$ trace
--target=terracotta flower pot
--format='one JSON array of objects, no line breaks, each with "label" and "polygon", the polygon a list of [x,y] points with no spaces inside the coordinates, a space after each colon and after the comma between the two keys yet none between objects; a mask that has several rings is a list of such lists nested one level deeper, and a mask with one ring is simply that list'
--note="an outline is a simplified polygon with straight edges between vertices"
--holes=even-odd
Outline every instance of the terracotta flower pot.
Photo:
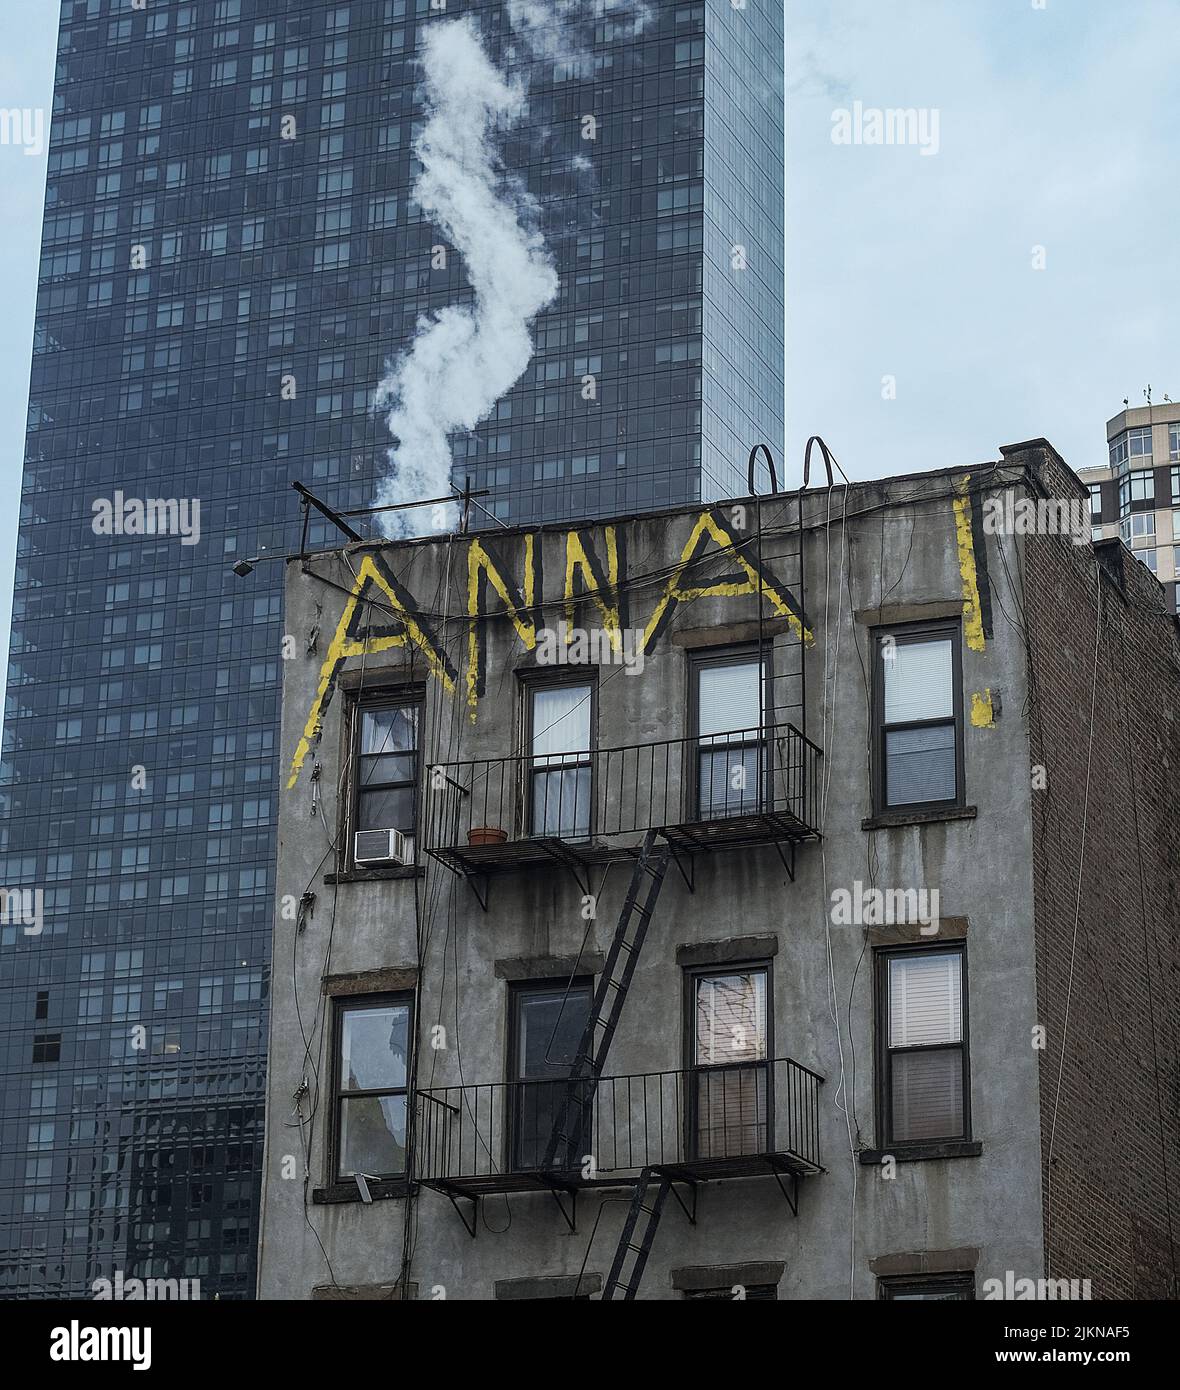
[{"label": "terracotta flower pot", "polygon": [[507,841],[507,833],[504,829],[496,827],[478,827],[469,829],[468,841],[470,846],[479,846],[501,844]]}]

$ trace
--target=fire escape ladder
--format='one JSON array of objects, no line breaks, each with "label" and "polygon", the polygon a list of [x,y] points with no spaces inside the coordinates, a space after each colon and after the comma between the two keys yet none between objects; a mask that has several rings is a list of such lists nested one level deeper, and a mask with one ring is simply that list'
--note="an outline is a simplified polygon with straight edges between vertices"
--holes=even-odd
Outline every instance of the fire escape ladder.
[{"label": "fire escape ladder", "polygon": [[[618,1298],[629,1302],[636,1296],[672,1182],[668,1176],[645,1166],[636,1184],[609,1274],[602,1293],[602,1301]],[[648,1192],[653,1194],[649,1203]]]},{"label": "fire escape ladder", "polygon": [[644,836],[608,954],[592,1002],[590,1013],[570,1070],[570,1074],[542,1162],[543,1169],[554,1167],[558,1154],[575,1155],[582,1133],[582,1121],[601,1076],[668,865],[670,851],[666,844],[657,845],[657,830],[651,829]]}]

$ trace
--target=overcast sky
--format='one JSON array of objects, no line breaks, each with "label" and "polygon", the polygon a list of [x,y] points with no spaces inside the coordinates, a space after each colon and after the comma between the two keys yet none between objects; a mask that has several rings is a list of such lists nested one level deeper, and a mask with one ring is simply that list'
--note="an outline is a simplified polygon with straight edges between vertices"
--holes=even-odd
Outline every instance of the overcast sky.
[{"label": "overcast sky", "polygon": [[[1177,323],[1180,318],[1180,190],[1176,146],[1180,99],[1180,4],[1175,0],[1043,0],[829,0],[788,0],[787,380],[789,477],[797,478],[806,435],[822,434],[852,477],[869,477],[995,459],[1000,445],[1044,435],[1075,469],[1105,461],[1104,421],[1152,385],[1154,400],[1180,399]],[[939,153],[923,155],[919,148],[833,144],[832,112],[867,107],[938,111]],[[896,378],[896,399],[881,398],[885,376]],[[1044,270],[1032,269],[1035,247],[1043,247]]]},{"label": "overcast sky", "polygon": [[[798,0],[788,0],[787,479],[797,482],[805,436],[822,433],[852,478],[992,460],[1001,445],[1043,434],[1076,469],[1104,460],[1103,421],[1152,383],[1155,399],[1180,396],[1176,323],[1180,307],[1180,185],[1175,148],[1180,98],[1180,0]],[[44,157],[0,144],[0,631],[6,646],[44,175]],[[54,0],[5,0],[0,40],[0,108],[50,107],[58,5]],[[862,114],[905,107],[923,112],[929,147],[833,143],[833,115],[860,103]]]}]

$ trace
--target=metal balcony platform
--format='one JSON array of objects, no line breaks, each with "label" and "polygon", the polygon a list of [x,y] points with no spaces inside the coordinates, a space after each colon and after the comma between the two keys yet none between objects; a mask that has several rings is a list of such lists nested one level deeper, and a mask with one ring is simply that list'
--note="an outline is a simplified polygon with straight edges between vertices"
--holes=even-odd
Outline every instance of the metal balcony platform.
[{"label": "metal balcony platform", "polygon": [[583,1179],[580,1170],[532,1170],[452,1178],[422,1178],[419,1185],[445,1194],[471,1198],[490,1195],[558,1190],[564,1192],[586,1191],[598,1188],[619,1188],[633,1186],[637,1180],[638,1173],[611,1175],[594,1179]]},{"label": "metal balcony platform", "polygon": [[[646,1171],[687,1189],[709,1182],[773,1177],[795,1210],[799,1179],[821,1173],[819,1097],[824,1078],[788,1057],[761,1062],[570,1080],[505,1082],[435,1087],[416,1091],[414,1181],[449,1198],[474,1235],[473,1209],[484,1196],[511,1193],[549,1193],[572,1228],[579,1193],[601,1189],[635,1189]],[[545,1167],[555,1134],[563,1137],[562,1158]],[[584,1176],[581,1162],[590,1153],[598,1166],[591,1177]],[[577,1109],[569,1111],[571,1086]]]},{"label": "metal balcony platform", "polygon": [[427,850],[436,859],[454,872],[467,876],[501,873],[531,866],[556,863],[567,867],[578,868],[634,856],[638,851],[638,847],[611,846],[602,841],[567,839],[555,836],[512,839],[492,844],[433,846]]},{"label": "metal balcony platform", "polygon": [[[586,867],[637,857],[644,835],[654,832],[667,842],[687,878],[684,862],[697,854],[746,846],[775,845],[793,875],[794,846],[818,838],[819,749],[792,724],[777,724],[725,735],[726,744],[693,738],[668,739],[641,745],[596,748],[583,755],[560,755],[560,762],[521,756],[436,765],[431,770],[422,846],[434,859],[470,881],[531,867],[558,864],[571,869],[584,884]],[[702,792],[698,787],[701,759],[721,755],[732,745],[735,760],[751,777],[749,789]],[[486,889],[475,891],[485,905]]]},{"label": "metal balcony platform", "polygon": [[[443,845],[429,847],[428,852],[452,871],[467,876],[509,872],[531,866],[557,864],[575,868],[633,859],[639,852],[640,841],[627,845],[616,839],[569,839],[557,836],[511,839],[487,845]],[[819,838],[819,832],[788,811],[769,811],[661,826],[658,831],[676,853],[689,854],[771,844],[798,844]]]},{"label": "metal balcony platform", "polygon": [[[444,1194],[470,1198],[511,1193],[562,1191],[567,1192],[630,1188],[638,1182],[641,1170],[635,1169],[599,1175],[592,1179],[583,1178],[579,1169],[511,1171],[474,1176],[421,1178],[420,1185]],[[819,1175],[826,1169],[791,1152],[751,1154],[656,1163],[650,1166],[652,1172],[664,1175],[676,1182],[690,1183],[770,1177],[781,1173],[801,1177]]]},{"label": "metal balcony platform", "polygon": [[660,831],[674,851],[690,853],[762,844],[782,843],[796,844],[819,837],[819,832],[790,811],[767,811],[664,826]]}]

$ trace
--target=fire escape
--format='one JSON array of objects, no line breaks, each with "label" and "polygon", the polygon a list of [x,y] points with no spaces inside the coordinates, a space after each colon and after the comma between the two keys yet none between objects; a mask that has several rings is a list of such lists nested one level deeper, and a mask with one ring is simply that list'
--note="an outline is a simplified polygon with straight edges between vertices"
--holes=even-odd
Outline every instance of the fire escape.
[{"label": "fire escape", "polygon": [[[543,780],[545,804],[537,807],[536,758],[524,754],[434,767],[424,826],[424,849],[468,883],[485,911],[494,878],[532,865],[559,864],[589,893],[591,865],[630,861],[632,873],[579,1043],[565,1078],[419,1089],[416,1098],[415,1176],[421,1184],[446,1196],[474,1237],[480,1199],[494,1193],[548,1191],[573,1231],[580,1191],[630,1188],[630,1201],[602,1298],[634,1298],[669,1195],[695,1225],[698,1184],[719,1179],[772,1176],[795,1215],[800,1177],[820,1173],[819,1089],[824,1079],[790,1058],[629,1075],[609,1075],[605,1068],[666,872],[674,864],[691,893],[698,855],[773,844],[793,881],[797,846],[819,838],[819,748],[806,737],[804,692],[806,651],[800,492],[750,503],[758,524],[742,548],[751,565],[791,596],[799,621],[767,621],[765,600],[758,605],[765,692],[760,726],[726,733],[723,744],[692,737],[593,749],[579,759],[579,775]],[[700,755],[720,748],[736,748],[755,775],[732,792],[703,791]]]}]

